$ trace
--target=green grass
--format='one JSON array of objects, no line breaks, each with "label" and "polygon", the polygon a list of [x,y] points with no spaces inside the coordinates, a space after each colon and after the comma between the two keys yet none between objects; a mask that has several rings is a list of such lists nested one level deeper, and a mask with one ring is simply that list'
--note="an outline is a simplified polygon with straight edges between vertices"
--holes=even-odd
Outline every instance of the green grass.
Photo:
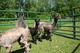
[{"label": "green grass", "polygon": [[[80,40],[76,40],[72,39],[59,36],[53,34],[52,38],[52,42],[49,41],[45,39],[43,39],[43,42],[39,42],[37,39],[37,45],[32,43],[31,42],[32,45],[32,49],[31,47],[30,53],[72,53],[77,46],[80,42]],[[14,53],[16,53],[17,49],[18,50],[22,51],[19,49],[21,49],[18,43],[16,43],[18,42],[14,43],[12,49],[12,53],[14,50]],[[15,24],[14,26],[6,26],[0,27],[0,30],[7,30],[13,28],[15,28]],[[0,53],[5,53],[6,51],[7,50],[3,47],[2,46],[1,51]],[[80,44],[79,46],[75,51],[75,53],[80,53]],[[68,27],[67,28],[63,27],[65,28],[61,27],[60,29],[71,29],[69,30],[73,29]],[[33,27],[33,24],[29,24],[29,26]],[[64,25],[66,25],[66,26],[71,24],[68,24],[70,23]],[[80,31],[80,28],[76,29]],[[78,22],[77,25],[79,24],[79,27],[80,25]],[[62,31],[60,32],[64,32],[66,31]],[[32,21],[27,20],[30,22]],[[80,35],[80,33],[77,34]],[[16,22],[11,22],[14,23]],[[32,22],[34,22],[33,20]],[[3,21],[3,23],[4,23],[4,22]],[[5,21],[5,23],[6,23],[6,22]],[[5,27],[5,28],[4,29],[4,27]],[[68,33],[69,33],[69,32],[68,31]]]},{"label": "green grass", "polygon": [[[55,34],[52,38],[53,38],[53,41],[52,42],[44,40],[42,43],[41,42],[38,42],[38,45],[33,45],[33,48],[31,49],[31,53],[71,53],[78,43],[80,43],[77,40],[67,39],[68,38],[60,37],[60,36],[56,36]],[[79,53],[79,50],[77,51]],[[79,48],[80,49],[80,48]],[[34,52],[35,51],[35,52]]]},{"label": "green grass", "polygon": [[[62,37],[54,35],[53,34],[52,39],[54,41],[51,42],[47,40],[43,39],[43,42],[41,42],[37,41],[37,45],[36,45],[32,43],[32,48],[30,52],[31,53],[70,53],[76,48],[80,41],[79,40],[75,40]],[[21,49],[20,48],[17,42],[13,44],[12,52],[13,51],[15,51]],[[80,53],[80,45],[77,50],[76,49],[75,53]],[[2,47],[1,52],[0,53],[5,53],[6,50],[3,49],[6,49]],[[15,53],[16,53],[17,52],[15,52]]]}]

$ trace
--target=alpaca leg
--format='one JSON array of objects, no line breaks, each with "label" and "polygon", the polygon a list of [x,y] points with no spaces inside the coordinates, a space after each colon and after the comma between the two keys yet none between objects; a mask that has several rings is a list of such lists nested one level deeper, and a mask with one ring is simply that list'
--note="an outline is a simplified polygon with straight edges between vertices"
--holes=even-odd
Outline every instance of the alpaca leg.
[{"label": "alpaca leg", "polygon": [[34,35],[32,35],[32,41],[34,44]]},{"label": "alpaca leg", "polygon": [[52,41],[51,34],[51,32],[49,36],[50,36],[50,39],[48,40]]},{"label": "alpaca leg", "polygon": [[11,51],[12,45],[10,45],[6,47],[6,51],[7,49],[6,53],[11,53]]},{"label": "alpaca leg", "polygon": [[40,29],[40,33],[39,37],[41,42],[42,42],[42,36],[44,33],[44,28],[42,28]]},{"label": "alpaca leg", "polygon": [[20,38],[19,37],[18,42],[21,48],[22,47],[25,45],[19,41],[22,39]]},{"label": "alpaca leg", "polygon": [[47,32],[47,39],[51,41],[52,41],[51,34],[50,32]]},{"label": "alpaca leg", "polygon": [[32,39],[33,43],[37,44],[36,43],[37,36],[36,35],[32,35]]},{"label": "alpaca leg", "polygon": [[42,36],[44,32],[44,31],[43,29],[40,33],[40,37],[39,35],[40,39],[41,43],[42,41]]},{"label": "alpaca leg", "polygon": [[20,42],[20,38],[19,37],[18,42],[20,46],[21,47],[22,47]]},{"label": "alpaca leg", "polygon": [[35,44],[38,44],[36,43],[37,39],[37,35],[35,35],[34,38]]},{"label": "alpaca leg", "polygon": [[49,33],[50,39],[48,40],[52,41],[52,37],[51,39],[52,34],[52,30],[50,30]]},{"label": "alpaca leg", "polygon": [[44,37],[46,35],[45,31],[44,33]]},{"label": "alpaca leg", "polygon": [[26,47],[24,53],[29,53],[29,49],[28,51]]},{"label": "alpaca leg", "polygon": [[31,44],[27,42],[25,45],[25,49],[24,53],[29,53],[30,52]]},{"label": "alpaca leg", "polygon": [[47,40],[49,40],[49,32],[47,32]]},{"label": "alpaca leg", "polygon": [[26,49],[25,50],[24,53],[29,53],[31,44],[31,41],[29,37],[21,37],[21,38],[20,42],[25,45],[22,46]]},{"label": "alpaca leg", "polygon": [[45,38],[46,37],[46,33],[45,31],[42,37]]}]

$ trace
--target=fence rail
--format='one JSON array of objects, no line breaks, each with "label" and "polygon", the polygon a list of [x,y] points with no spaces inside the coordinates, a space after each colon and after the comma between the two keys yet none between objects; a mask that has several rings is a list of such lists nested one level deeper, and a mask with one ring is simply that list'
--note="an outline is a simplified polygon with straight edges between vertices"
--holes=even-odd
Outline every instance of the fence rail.
[{"label": "fence rail", "polygon": [[[19,18],[0,18],[0,20],[17,20]],[[27,18],[29,17],[23,19],[51,19],[49,18],[42,18],[44,17],[38,18],[37,17],[29,18],[31,17]]]},{"label": "fence rail", "polygon": [[47,12],[36,12],[24,11],[18,11],[6,10],[0,10],[0,12],[20,12],[31,13],[37,13],[48,14]]}]

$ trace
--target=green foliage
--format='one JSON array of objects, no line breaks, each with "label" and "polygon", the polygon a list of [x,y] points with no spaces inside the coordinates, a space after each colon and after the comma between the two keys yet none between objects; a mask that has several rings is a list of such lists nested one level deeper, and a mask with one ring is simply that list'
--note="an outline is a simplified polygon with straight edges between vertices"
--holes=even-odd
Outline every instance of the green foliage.
[{"label": "green foliage", "polygon": [[[66,9],[77,7],[80,6],[80,0],[26,0],[26,2],[25,3],[20,2],[20,0],[8,0],[6,1],[6,0],[2,0],[0,1],[0,10],[19,10],[20,6],[19,5],[21,5],[23,7],[24,11],[30,11],[30,12],[47,12],[50,13],[51,11],[55,11],[57,12],[61,10],[65,10]],[[0,18],[2,17],[2,18],[5,18],[8,17],[8,18],[14,18],[16,16],[16,13],[10,13],[10,12],[0,12]],[[67,15],[67,14],[71,14],[71,12],[69,11],[65,13],[64,12],[61,12],[62,15]],[[40,17],[38,14],[30,14],[31,17],[36,17],[36,16],[39,16]],[[80,10],[76,10],[77,14],[80,12]],[[63,13],[64,13],[64,14]],[[41,15],[42,16],[42,15]]]},{"label": "green foliage", "polygon": [[67,9],[77,7],[80,5],[80,0],[56,0],[52,1],[55,2],[55,6],[53,8],[54,10],[59,11],[65,9],[63,10]]}]

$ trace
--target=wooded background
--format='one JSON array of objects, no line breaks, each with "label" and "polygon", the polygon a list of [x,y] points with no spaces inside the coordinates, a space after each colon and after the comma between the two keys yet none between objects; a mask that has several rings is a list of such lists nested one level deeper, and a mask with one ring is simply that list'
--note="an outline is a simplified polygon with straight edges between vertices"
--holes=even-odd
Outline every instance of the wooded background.
[{"label": "wooded background", "polygon": [[[62,10],[69,9],[73,8],[78,7],[80,6],[80,0],[23,0],[25,1],[21,0],[0,0],[0,10],[8,10],[19,11],[19,7],[21,4],[22,8],[23,9],[25,9],[22,11],[36,12],[46,12],[51,13],[49,12],[56,11],[57,12]],[[12,18],[16,17],[15,13],[5,12],[0,12],[0,18]],[[36,14],[30,14],[30,16],[34,17],[38,17],[38,15]],[[65,14],[63,15],[66,15],[72,13],[68,11],[67,13],[61,12]],[[77,9],[76,12],[78,14],[80,14],[79,11],[80,13],[80,9]],[[19,2],[22,1],[24,2]],[[42,16],[44,16],[43,14]]]}]

